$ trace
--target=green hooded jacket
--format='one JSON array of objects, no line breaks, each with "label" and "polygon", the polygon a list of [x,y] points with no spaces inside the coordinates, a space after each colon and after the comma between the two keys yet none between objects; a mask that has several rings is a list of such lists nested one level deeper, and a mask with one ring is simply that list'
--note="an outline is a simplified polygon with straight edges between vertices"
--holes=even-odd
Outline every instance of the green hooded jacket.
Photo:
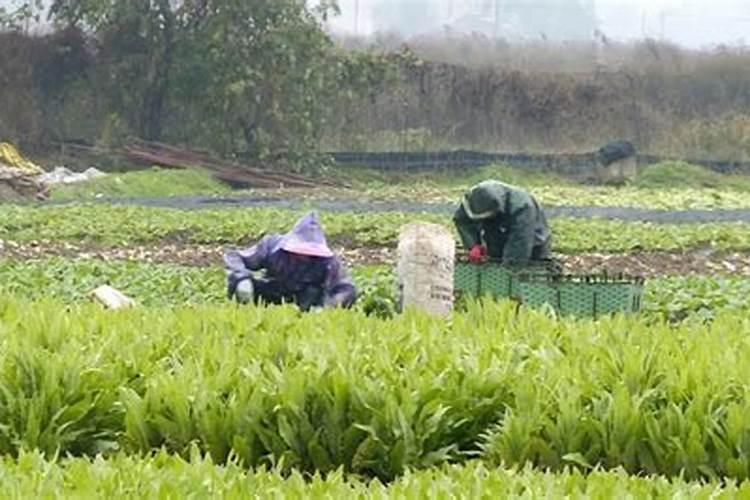
[{"label": "green hooded jacket", "polygon": [[466,192],[453,218],[464,248],[468,249],[478,244],[486,244],[490,257],[500,259],[506,262],[522,262],[532,260],[546,259],[550,257],[551,234],[543,211],[537,201],[528,193],[518,188],[493,180],[487,180],[476,185]]}]

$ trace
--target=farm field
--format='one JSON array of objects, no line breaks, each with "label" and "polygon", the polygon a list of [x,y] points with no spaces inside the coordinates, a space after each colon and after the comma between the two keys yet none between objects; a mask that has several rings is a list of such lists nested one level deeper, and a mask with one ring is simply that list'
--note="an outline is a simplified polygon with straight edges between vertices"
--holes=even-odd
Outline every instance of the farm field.
[{"label": "farm field", "polygon": [[438,469],[411,473],[389,484],[378,481],[364,482],[346,478],[338,472],[325,477],[306,478],[295,472],[288,478],[277,472],[250,472],[236,465],[222,467],[201,458],[188,461],[161,453],[146,459],[119,456],[107,461],[67,460],[60,464],[49,463],[36,454],[25,454],[16,461],[7,460],[0,464],[0,473],[9,498],[28,498],[32,496],[101,497],[134,498],[183,498],[188,495],[216,498],[236,498],[250,494],[267,498],[340,498],[346,496],[361,498],[387,498],[466,497],[488,499],[501,495],[505,498],[536,496],[578,498],[610,498],[616,496],[718,499],[741,498],[748,494],[746,484],[712,482],[696,484],[677,479],[634,477],[621,472],[596,472],[586,475],[576,471],[558,474],[536,472],[530,469],[497,469],[478,464],[443,467]]},{"label": "farm field", "polygon": [[531,173],[505,166],[491,166],[460,173],[425,174],[392,172],[385,173],[367,169],[324,172],[325,176],[340,180],[345,187],[337,188],[291,189],[265,189],[233,192],[205,172],[194,170],[181,171],[154,169],[137,172],[116,174],[79,185],[62,186],[52,194],[52,199],[58,202],[103,199],[136,199],[172,196],[229,196],[242,198],[347,201],[354,203],[374,202],[436,204],[455,203],[467,185],[488,178],[496,178],[533,189],[535,196],[544,206],[611,207],[625,207],[658,210],[673,210],[750,209],[750,177],[737,175],[731,176],[718,174],[699,167],[681,163],[665,163],[646,167],[634,184],[623,187],[590,186],[577,183],[555,174],[540,172]]},{"label": "farm field", "polygon": [[[88,293],[104,281],[137,299],[140,304],[149,307],[167,307],[181,304],[200,305],[220,305],[226,302],[223,270],[219,264],[186,266],[173,263],[151,263],[134,260],[105,260],[93,257],[74,259],[59,257],[36,258],[31,260],[14,258],[0,262],[0,292],[30,299],[54,298],[64,304],[80,304],[89,301]],[[750,289],[750,278],[729,275],[713,276],[695,274],[688,276],[656,276],[647,281],[643,315],[653,320],[664,320],[672,323],[689,319],[701,322],[711,319],[720,313],[735,312],[742,315],[750,310],[750,302],[746,300]],[[363,264],[353,267],[353,275],[362,292],[357,309],[367,312],[378,312],[389,316],[393,314],[395,306],[393,268],[384,264]]]},{"label": "farm field", "polygon": [[[209,209],[190,212],[170,208],[90,204],[34,207],[0,206],[0,239],[21,242],[83,242],[110,246],[165,243],[236,244],[253,240],[267,233],[286,230],[303,212],[296,210],[270,209]],[[738,222],[683,224],[663,224],[590,219],[557,218],[550,221],[555,237],[555,250],[561,253],[599,252],[654,251],[674,251],[707,247],[722,251],[750,249],[750,225]],[[367,213],[322,213],[322,220],[332,241],[350,246],[395,246],[401,226],[415,219],[451,226],[450,216],[439,214],[418,214],[399,212]]]},{"label": "farm field", "polygon": [[600,1],[282,0],[204,1],[0,0],[0,499],[318,499],[750,499],[750,50],[741,40],[750,2],[729,0],[719,9],[698,8],[697,2],[630,2],[626,9]]},{"label": "farm field", "polygon": [[[668,224],[554,217],[555,252],[568,273],[627,272],[648,276],[641,313],[594,320],[557,317],[510,303],[469,302],[446,321],[414,313],[396,314],[393,269],[398,232],[403,224],[420,219],[450,226],[450,219],[437,213],[375,212],[327,212],[320,214],[330,240],[349,265],[361,294],[354,310],[305,315],[290,307],[239,307],[226,301],[221,255],[226,247],[247,244],[265,234],[287,230],[302,210],[234,207],[193,210],[89,202],[90,196],[78,194],[65,205],[0,205],[0,328],[4,346],[0,359],[0,446],[3,496],[21,498],[62,492],[63,496],[181,497],[184,493],[227,498],[242,492],[266,497],[356,495],[364,498],[462,496],[485,498],[554,495],[573,497],[654,496],[743,498],[749,483],[746,367],[750,281],[750,225],[738,222]],[[107,282],[137,300],[137,309],[107,312],[91,302],[90,291]],[[658,200],[668,191],[650,188]]]},{"label": "farm field", "polygon": [[163,453],[142,460],[120,455],[107,461],[78,459],[66,460],[59,464],[49,463],[37,454],[24,454],[15,461],[7,460],[0,464],[0,475],[3,479],[2,493],[6,498],[53,497],[64,495],[69,497],[164,498],[183,498],[187,496],[219,498],[234,498],[252,496],[267,498],[339,498],[347,496],[378,499],[385,498],[467,497],[484,499],[538,496],[576,498],[648,497],[718,499],[741,498],[748,494],[747,485],[733,482],[696,484],[677,479],[634,477],[622,472],[596,472],[586,475],[576,471],[557,474],[536,472],[531,469],[499,469],[473,463],[466,466],[450,466],[410,473],[387,485],[377,480],[364,483],[335,472],[325,477],[305,477],[295,472],[288,478],[278,472],[250,472],[238,465],[220,466],[199,457],[189,461]]},{"label": "farm field", "polygon": [[747,457],[747,349],[748,321],[733,311],[720,312],[709,322],[664,323],[649,316],[592,320],[557,319],[509,304],[471,304],[449,322],[411,313],[386,320],[351,310],[304,315],[289,306],[270,310],[224,305],[155,306],[113,313],[90,304],[67,305],[50,298],[37,301],[4,295],[0,312],[4,347],[1,359],[0,452],[9,456],[36,449],[48,457],[132,455],[163,451],[187,458],[206,453],[219,465],[232,458],[246,467],[268,466],[308,474],[341,470],[356,477],[393,481],[407,472],[476,460],[490,467],[532,465],[553,471],[603,469],[694,480],[727,477],[743,481],[750,473]]}]

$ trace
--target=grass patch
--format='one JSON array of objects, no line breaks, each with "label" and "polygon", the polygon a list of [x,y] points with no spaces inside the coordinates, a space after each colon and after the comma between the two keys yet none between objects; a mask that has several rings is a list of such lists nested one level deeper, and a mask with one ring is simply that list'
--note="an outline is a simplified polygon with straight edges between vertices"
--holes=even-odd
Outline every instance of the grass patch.
[{"label": "grass patch", "polygon": [[750,178],[743,175],[732,175],[722,174],[700,166],[680,161],[666,161],[644,167],[634,183],[635,187],[646,188],[709,188],[723,190],[729,190],[750,191]]},{"label": "grass patch", "polygon": [[529,170],[503,165],[491,165],[470,171],[463,175],[459,176],[448,176],[443,180],[447,184],[454,184],[470,186],[487,179],[495,179],[508,184],[526,187],[545,186],[576,185],[576,182],[559,174],[553,172],[528,169]]},{"label": "grass patch", "polygon": [[168,170],[156,168],[144,171],[115,174],[86,183],[55,187],[51,193],[54,201],[86,201],[98,198],[161,198],[165,197],[228,194],[251,197],[274,197],[309,200],[348,200],[431,203],[456,203],[467,188],[484,179],[496,179],[527,189],[545,206],[616,206],[671,210],[702,209],[735,209],[750,208],[750,200],[746,195],[750,190],[750,176],[726,175],[683,162],[663,162],[645,167],[634,184],[622,187],[580,185],[568,178],[552,173],[495,165],[482,168],[423,172],[386,172],[360,167],[334,168],[326,174],[329,179],[345,181],[351,188],[337,189],[327,188],[235,191],[213,178],[208,172],[199,170]]},{"label": "grass patch", "polygon": [[52,191],[52,199],[60,201],[67,200],[85,200],[99,197],[108,198],[120,198],[165,197],[206,194],[218,194],[230,192],[230,188],[216,179],[207,171],[196,169],[172,170],[155,167],[147,170],[123,173],[113,173],[101,178],[79,184],[61,185],[54,187]]},{"label": "grass patch", "polygon": [[528,169],[523,169],[500,164],[496,164],[477,168],[460,168],[439,170],[417,171],[386,171],[365,167],[333,167],[328,174],[335,179],[374,189],[398,185],[413,186],[418,185],[440,187],[469,187],[486,179],[495,179],[510,184],[522,186],[546,186],[575,185],[574,181],[556,173]]},{"label": "grass patch", "polygon": [[[415,172],[403,171],[384,171],[363,167],[334,168],[330,171],[333,178],[372,189],[387,188],[392,189],[396,186],[423,186],[439,188],[467,188],[483,180],[494,179],[510,184],[526,188],[565,187],[584,187],[588,189],[600,189],[605,187],[594,187],[582,184],[574,179],[554,172],[519,168],[501,164],[495,164],[477,168],[463,168]],[[730,175],[716,172],[704,167],[681,161],[664,161],[644,167],[630,187],[649,189],[673,189],[677,188],[710,189],[729,191],[750,191],[750,177],[743,175]]]},{"label": "grass patch", "polygon": [[[389,186],[396,184],[433,186],[443,188],[469,187],[484,180],[493,179],[526,188],[543,187],[580,187],[584,185],[569,177],[554,172],[534,169],[526,169],[499,164],[495,164],[479,168],[466,168],[424,172],[393,172],[385,173],[367,169],[356,169],[356,179],[364,179],[365,184]],[[743,175],[730,175],[716,172],[704,167],[680,161],[664,161],[644,167],[631,187],[640,188],[682,188],[750,191],[750,177]],[[345,179],[346,170],[339,173]],[[354,176],[351,170],[348,175]]]}]

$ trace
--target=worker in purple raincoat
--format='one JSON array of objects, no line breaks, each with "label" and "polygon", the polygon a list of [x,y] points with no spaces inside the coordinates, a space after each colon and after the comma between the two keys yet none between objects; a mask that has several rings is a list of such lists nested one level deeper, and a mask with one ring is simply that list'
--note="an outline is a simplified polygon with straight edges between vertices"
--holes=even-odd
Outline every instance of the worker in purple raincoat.
[{"label": "worker in purple raincoat", "polygon": [[[318,307],[349,307],[356,301],[356,289],[345,267],[329,248],[316,214],[312,211],[300,219],[292,230],[286,235],[269,235],[253,246],[244,250],[232,250],[225,253],[224,260],[227,273],[228,296],[242,303],[259,302],[276,304],[293,302],[303,311]],[[264,272],[260,276],[256,272]]]}]

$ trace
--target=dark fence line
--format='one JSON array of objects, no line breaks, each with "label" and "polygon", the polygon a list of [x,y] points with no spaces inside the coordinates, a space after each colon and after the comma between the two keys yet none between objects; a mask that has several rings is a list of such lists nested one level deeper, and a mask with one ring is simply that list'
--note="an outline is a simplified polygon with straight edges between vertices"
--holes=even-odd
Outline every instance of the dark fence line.
[{"label": "dark fence line", "polygon": [[[550,171],[569,175],[584,174],[599,166],[597,153],[564,154],[489,153],[476,151],[461,150],[459,151],[429,152],[336,152],[328,153],[339,166],[358,166],[384,170],[406,170],[411,171],[468,168],[478,168],[499,162],[514,167]],[[651,155],[637,155],[638,165],[644,165],[666,161],[675,161],[680,160],[707,168],[720,173],[750,173],[750,163],[718,160],[705,160],[681,159]]]}]

